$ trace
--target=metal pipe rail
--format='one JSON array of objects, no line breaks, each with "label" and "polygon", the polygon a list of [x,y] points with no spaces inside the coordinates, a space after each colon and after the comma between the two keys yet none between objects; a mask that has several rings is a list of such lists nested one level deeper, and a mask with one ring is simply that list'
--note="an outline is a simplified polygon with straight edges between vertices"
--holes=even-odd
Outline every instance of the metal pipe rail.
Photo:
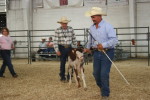
[{"label": "metal pipe rail", "polygon": [[[130,51],[130,53],[147,53],[148,57],[148,66],[150,61],[149,46],[150,46],[149,41],[150,39],[149,38],[150,36],[149,27],[120,27],[118,28],[113,28],[116,30],[117,36],[130,36],[135,35],[135,37],[144,35],[148,38],[144,39],[146,38],[141,39],[143,38],[136,39],[138,38],[133,39],[138,42],[147,42],[147,45],[140,45],[130,46],[132,45],[126,46],[116,46],[119,47],[125,48],[129,47],[130,48],[135,47],[136,51],[132,52]],[[12,37],[20,38],[23,37],[27,39],[27,41],[23,40],[22,40],[16,43],[27,43],[27,46],[20,46],[15,48],[23,48],[27,49],[28,57],[28,64],[31,64],[31,53],[33,48],[40,48],[32,45],[34,44],[32,43],[37,43],[41,41],[33,41],[33,39],[31,38],[38,37],[44,37],[55,36],[51,34],[47,35],[39,35],[35,33],[38,32],[51,32],[49,31],[53,32],[56,30],[52,29],[50,30],[11,30],[10,32],[14,33],[15,31],[15,33],[22,32],[26,32],[24,36],[19,35],[19,34],[14,36],[13,34]],[[76,31],[80,31],[83,33],[81,34],[76,34],[76,36],[83,36],[84,38],[85,39],[81,40],[86,46],[86,44],[88,41],[88,31],[86,31],[90,29],[82,28],[84,29],[73,29]],[[137,30],[141,29],[145,29],[147,31],[143,33],[141,32],[137,33],[139,32],[132,33],[134,32],[130,33],[126,32],[120,33],[120,30],[131,30],[133,29]],[[147,52],[146,51],[142,52],[143,51],[137,51],[137,48],[143,47],[146,48]],[[119,39],[120,42],[128,42],[132,40],[128,38],[129,39]],[[34,34],[30,34],[33,32],[34,32]],[[129,52],[129,51],[127,52],[128,54]],[[17,53],[20,54],[22,53]]]}]

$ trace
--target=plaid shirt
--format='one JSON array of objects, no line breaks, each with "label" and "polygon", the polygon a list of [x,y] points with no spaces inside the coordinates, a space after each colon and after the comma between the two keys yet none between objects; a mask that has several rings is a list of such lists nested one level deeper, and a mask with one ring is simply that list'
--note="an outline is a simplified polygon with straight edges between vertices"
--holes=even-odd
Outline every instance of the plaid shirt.
[{"label": "plaid shirt", "polygon": [[58,46],[59,45],[73,45],[71,44],[76,45],[76,40],[74,31],[72,27],[68,26],[68,28],[66,29],[62,29],[62,27],[56,29],[55,32],[54,44],[54,48],[56,52],[59,51]]}]

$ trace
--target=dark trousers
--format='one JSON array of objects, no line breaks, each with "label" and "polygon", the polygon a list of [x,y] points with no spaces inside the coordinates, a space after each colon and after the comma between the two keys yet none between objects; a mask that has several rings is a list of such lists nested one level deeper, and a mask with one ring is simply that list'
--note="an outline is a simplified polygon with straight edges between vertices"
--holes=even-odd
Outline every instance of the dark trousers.
[{"label": "dark trousers", "polygon": [[[94,70],[93,74],[97,84],[99,86],[101,93],[102,96],[109,96],[110,92],[109,85],[109,75],[111,66],[111,62],[110,61],[104,53],[100,51],[94,51],[94,53],[93,57],[94,55],[93,72]],[[114,55],[114,49],[109,49],[111,50],[106,51],[107,55],[111,58],[109,59],[113,59]]]},{"label": "dark trousers", "polygon": [[9,50],[1,50],[0,53],[1,51],[1,56],[3,60],[3,63],[1,67],[1,69],[0,73],[1,71],[0,75],[2,76],[5,71],[7,65],[8,67],[8,68],[12,76],[16,74],[13,68],[13,66],[11,60],[11,51]]},{"label": "dark trousers", "polygon": [[63,47],[65,46],[59,45],[59,49],[61,54],[60,59],[60,73],[59,74],[61,78],[65,78],[65,67],[66,61],[68,57],[68,54],[71,49],[71,47],[67,48]]}]

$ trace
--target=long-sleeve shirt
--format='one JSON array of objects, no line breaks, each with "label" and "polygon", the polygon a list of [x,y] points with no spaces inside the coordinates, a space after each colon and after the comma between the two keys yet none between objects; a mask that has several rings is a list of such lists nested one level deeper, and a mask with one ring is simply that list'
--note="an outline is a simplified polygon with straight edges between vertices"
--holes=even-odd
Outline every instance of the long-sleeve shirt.
[{"label": "long-sleeve shirt", "polygon": [[54,48],[56,52],[59,51],[58,46],[59,45],[76,45],[77,40],[76,42],[76,40],[74,31],[72,27],[68,26],[67,29],[63,29],[62,27],[56,29],[55,31],[54,44]]},{"label": "long-sleeve shirt", "polygon": [[97,29],[95,25],[93,25],[90,27],[90,31],[91,35],[89,35],[88,40],[89,40],[87,44],[87,48],[89,49],[90,47],[97,48],[97,44],[102,44],[103,48],[109,48],[107,49],[111,48],[114,48],[115,46],[118,42],[118,41],[115,30],[114,29],[110,24],[103,20],[98,24],[98,28]]},{"label": "long-sleeve shirt", "polygon": [[10,36],[6,36],[2,35],[0,38],[0,50],[11,50],[14,45],[12,40]]},{"label": "long-sleeve shirt", "polygon": [[47,45],[46,46],[46,42],[42,42],[39,44],[39,48],[42,49],[46,49]]}]

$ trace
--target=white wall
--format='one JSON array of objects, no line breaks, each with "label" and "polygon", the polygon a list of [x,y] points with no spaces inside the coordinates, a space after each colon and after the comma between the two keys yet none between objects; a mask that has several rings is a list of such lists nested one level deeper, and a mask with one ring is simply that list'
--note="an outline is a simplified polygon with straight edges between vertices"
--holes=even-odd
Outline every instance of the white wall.
[{"label": "white wall", "polygon": [[[59,8],[55,9],[45,8],[38,8],[33,10],[33,30],[46,30],[55,29],[60,26],[57,22],[60,18],[62,16],[67,16],[72,21],[68,24],[71,26],[76,29],[81,28],[89,28],[92,23],[91,19],[87,17],[84,16],[84,14],[88,9],[89,11],[90,7],[80,7],[72,8],[74,7],[69,7],[67,8]],[[29,29],[29,25],[31,24],[31,21],[28,20],[32,18],[32,16],[28,8],[22,7],[23,3],[20,3],[21,0],[19,2],[18,0],[16,1],[12,1],[11,4],[16,6],[11,6],[11,8],[8,12],[7,19],[8,19],[7,24],[9,29],[12,30],[20,30]],[[116,6],[108,7],[107,11],[107,15],[109,16],[104,16],[103,19],[107,21],[117,28],[118,27],[130,27],[130,23],[129,6],[127,5],[123,5],[125,6]],[[143,12],[150,10],[149,5],[148,3],[144,3],[140,4],[137,4],[137,26],[149,26],[150,21],[145,19],[149,19],[149,13],[144,13],[143,15]],[[53,32],[48,32],[42,31],[44,32],[33,32],[33,35],[52,35],[55,33]],[[119,39],[123,39],[125,38],[129,39],[132,37],[128,36],[119,36]],[[34,41],[40,41],[40,38],[33,38]],[[131,30],[121,31],[129,33],[130,31]],[[76,30],[76,34],[80,34],[79,30],[78,33]],[[81,37],[77,39],[83,39],[83,37]],[[16,5],[16,2],[18,1],[18,5]],[[27,6],[29,2],[26,2],[26,4]],[[25,35],[27,33],[20,33]],[[38,44],[36,43],[35,45],[37,46]]]},{"label": "white wall", "polygon": [[[9,5],[10,3],[9,8],[7,14],[7,27],[11,30],[26,30],[28,26],[27,23],[28,25],[27,16],[27,12],[25,8],[26,8],[25,5],[23,7],[22,4],[21,0],[12,0],[12,1],[10,0]],[[17,42],[16,46],[19,47],[27,47],[27,45],[28,47],[27,42],[21,42],[23,41],[27,41],[27,38],[25,37],[13,37],[13,40],[16,40]],[[10,32],[10,35],[13,36],[27,36],[27,32],[21,31],[17,32]],[[26,52],[29,50],[26,48],[16,48],[16,52]],[[27,55],[28,54],[23,55],[25,54],[17,55],[19,54],[14,55],[17,57],[25,57],[26,59]]]},{"label": "white wall", "polygon": [[[38,9],[35,11],[34,12],[34,19],[33,21],[34,25],[34,29],[55,29],[60,26],[57,22],[60,18],[62,16],[67,16],[72,21],[68,24],[74,28],[89,28],[91,24],[92,26],[92,22],[90,18],[91,17],[86,17],[85,18],[84,13],[91,8],[88,7],[81,7],[77,8],[70,8],[54,9]],[[129,20],[128,22],[129,17],[128,10],[128,6],[124,6],[122,7],[113,7],[108,8],[108,16],[104,17],[106,16],[102,17],[107,21],[111,23],[114,27],[125,27],[129,26]],[[121,17],[119,16],[122,15]]]},{"label": "white wall", "polygon": [[[149,27],[150,26],[150,0],[149,1],[149,2],[141,3],[137,3],[137,26],[140,27]],[[140,45],[148,45],[148,42],[146,41],[138,41],[137,44]],[[148,37],[146,34],[144,35],[140,35],[136,38],[141,39],[147,39]],[[148,33],[148,30],[146,29],[140,29],[142,30],[137,30],[138,33]],[[137,49],[139,50],[137,51],[147,51],[148,49],[148,47],[142,47]],[[141,54],[139,54],[139,56],[144,56]],[[144,54],[145,56],[148,54]]]}]

